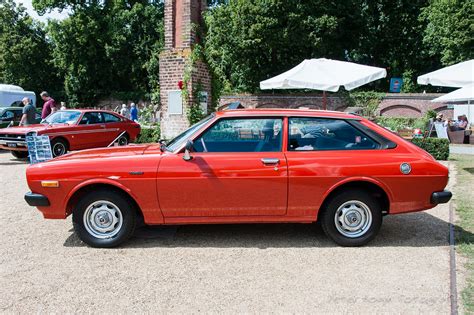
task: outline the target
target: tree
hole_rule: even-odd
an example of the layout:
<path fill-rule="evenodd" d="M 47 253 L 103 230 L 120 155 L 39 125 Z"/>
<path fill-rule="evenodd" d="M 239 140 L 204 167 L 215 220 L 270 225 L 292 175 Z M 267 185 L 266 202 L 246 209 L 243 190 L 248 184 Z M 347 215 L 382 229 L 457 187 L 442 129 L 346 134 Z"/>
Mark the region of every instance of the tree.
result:
<path fill-rule="evenodd" d="M 417 89 L 416 83 L 416 76 L 424 72 L 429 68 L 438 66 L 439 62 L 430 58 L 423 44 L 423 31 L 426 24 L 418 18 L 422 11 L 428 4 L 428 0 L 361 0 L 360 4 L 358 32 L 358 47 L 348 52 L 349 59 L 360 63 L 387 68 L 387 77 L 403 77 L 405 82 L 410 89 L 404 91 L 412 91 Z M 387 90 L 389 79 L 377 81 L 374 85 L 383 90 Z"/>
<path fill-rule="evenodd" d="M 54 62 L 63 74 L 65 90 L 73 103 L 92 103 L 103 96 L 116 95 L 123 99 L 156 98 L 159 87 L 158 82 L 158 56 L 163 46 L 163 6 L 161 2 L 147 1 L 76 1 L 54 0 L 35 0 L 34 5 L 41 12 L 54 7 L 64 8 L 69 7 L 72 12 L 69 18 L 62 21 L 50 22 L 48 30 L 54 44 Z"/>
<path fill-rule="evenodd" d="M 425 45 L 428 49 L 431 56 L 440 56 L 441 60 L 444 65 L 449 65 L 474 58 L 474 41 L 473 43 L 474 29 L 473 17 L 474 15 L 474 6 L 472 1 L 468 0 L 432 0 L 429 6 L 424 9 L 420 19 L 427 23 L 423 40 Z"/>
<path fill-rule="evenodd" d="M 11 0 L 5 0 L 0 3 L 0 82 L 19 85 L 25 89 L 37 92 L 46 89 L 50 91 L 57 91 L 60 85 L 56 70 L 51 61 L 51 44 L 46 38 L 46 34 L 42 24 L 33 21 L 28 15 L 24 7 L 18 6 Z"/>
<path fill-rule="evenodd" d="M 210 9 L 205 16 L 207 31 L 205 42 L 205 51 L 207 60 L 211 68 L 226 88 L 239 91 L 253 92 L 257 90 L 259 81 L 279 73 L 296 65 L 304 59 L 322 57 L 341 59 L 345 59 L 345 52 L 353 46 L 356 38 L 353 33 L 353 1 L 307 1 L 261 0 L 252 1 L 236 0 L 231 0 L 226 4 L 218 5 Z"/>

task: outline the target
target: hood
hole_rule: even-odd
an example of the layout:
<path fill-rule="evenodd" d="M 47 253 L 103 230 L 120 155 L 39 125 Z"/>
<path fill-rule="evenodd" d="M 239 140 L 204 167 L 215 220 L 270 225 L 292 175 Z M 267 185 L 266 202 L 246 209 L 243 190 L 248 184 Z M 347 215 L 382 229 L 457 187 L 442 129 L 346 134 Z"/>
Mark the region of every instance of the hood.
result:
<path fill-rule="evenodd" d="M 0 129 L 0 133 L 5 134 L 25 134 L 29 132 L 34 131 L 38 132 L 39 131 L 43 131 L 55 127 L 51 125 L 52 126 L 41 124 L 32 124 L 34 125 L 24 126 L 14 126 L 6 128 Z"/>
<path fill-rule="evenodd" d="M 81 159 L 90 159 L 112 157 L 120 157 L 127 156 L 140 155 L 144 154 L 146 149 L 153 145 L 147 144 L 143 145 L 134 145 L 111 147 L 102 148 L 83 150 L 79 151 L 70 153 L 53 159 L 52 161 L 76 160 Z"/>

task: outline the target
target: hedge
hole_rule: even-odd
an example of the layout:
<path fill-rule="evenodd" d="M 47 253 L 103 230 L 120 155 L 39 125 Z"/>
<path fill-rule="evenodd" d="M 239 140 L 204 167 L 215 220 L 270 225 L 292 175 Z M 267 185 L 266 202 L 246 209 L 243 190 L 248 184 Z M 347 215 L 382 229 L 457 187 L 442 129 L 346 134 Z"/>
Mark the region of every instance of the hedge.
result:
<path fill-rule="evenodd" d="M 449 156 L 449 139 L 433 138 L 413 138 L 411 143 L 413 143 L 426 151 L 430 154 L 437 160 L 447 160 Z"/>
<path fill-rule="evenodd" d="M 136 141 L 136 143 L 157 143 L 160 139 L 160 125 L 154 125 L 150 126 L 142 126 L 140 134 Z"/>

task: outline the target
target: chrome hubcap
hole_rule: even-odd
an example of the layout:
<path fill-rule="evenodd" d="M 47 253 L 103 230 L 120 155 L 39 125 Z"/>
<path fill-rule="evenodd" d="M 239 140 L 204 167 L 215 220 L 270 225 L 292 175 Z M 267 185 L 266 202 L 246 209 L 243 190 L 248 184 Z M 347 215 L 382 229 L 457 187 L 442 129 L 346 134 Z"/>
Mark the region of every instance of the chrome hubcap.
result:
<path fill-rule="evenodd" d="M 89 234 L 97 238 L 101 238 L 102 239 L 114 237 L 120 230 L 122 226 L 123 220 L 122 214 L 119 208 L 113 203 L 108 201 L 101 200 L 93 203 L 87 208 L 84 214 L 84 225 Z"/>
<path fill-rule="evenodd" d="M 336 212 L 334 220 L 337 230 L 343 235 L 350 238 L 355 238 L 359 237 L 363 235 L 370 229 L 372 222 L 372 215 L 370 210 L 368 206 L 364 203 L 360 201 L 356 200 L 352 200 L 346 202 L 339 207 Z"/>

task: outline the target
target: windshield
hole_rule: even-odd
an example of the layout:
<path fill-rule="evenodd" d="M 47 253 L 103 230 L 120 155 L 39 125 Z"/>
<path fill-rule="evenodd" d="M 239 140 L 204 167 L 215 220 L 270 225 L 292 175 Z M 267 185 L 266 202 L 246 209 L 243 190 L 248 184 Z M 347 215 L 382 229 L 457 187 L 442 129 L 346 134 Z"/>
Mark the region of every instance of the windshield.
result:
<path fill-rule="evenodd" d="M 177 149 L 188 140 L 191 135 L 192 135 L 205 124 L 214 117 L 213 113 L 202 120 L 192 126 L 169 142 L 167 143 L 166 148 L 167 151 L 174 151 Z"/>
<path fill-rule="evenodd" d="M 42 123 L 53 124 L 67 124 L 71 125 L 76 123 L 81 114 L 81 112 L 77 111 L 59 111 L 50 115 L 43 120 Z"/>

